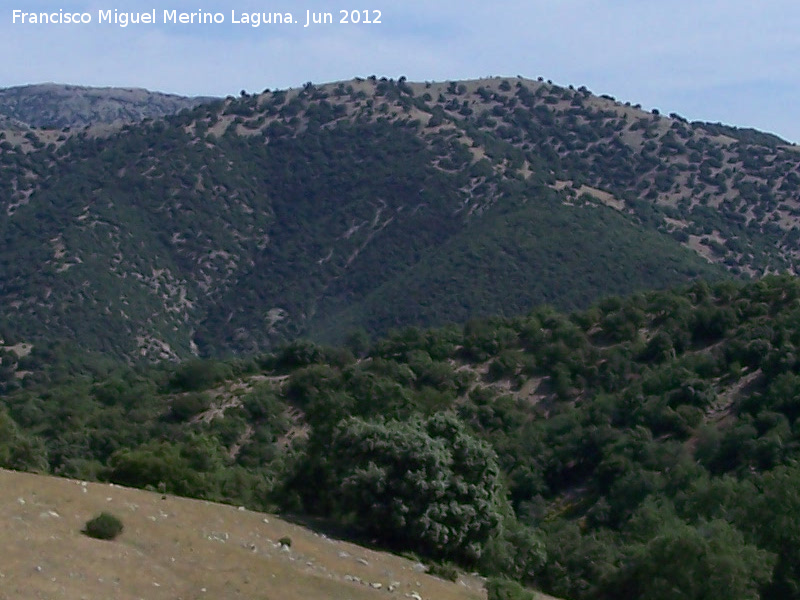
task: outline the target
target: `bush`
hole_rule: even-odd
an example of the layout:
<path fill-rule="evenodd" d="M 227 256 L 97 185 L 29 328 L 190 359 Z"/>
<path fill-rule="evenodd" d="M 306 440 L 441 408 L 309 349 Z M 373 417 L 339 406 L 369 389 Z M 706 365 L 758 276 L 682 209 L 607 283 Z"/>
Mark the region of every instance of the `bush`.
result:
<path fill-rule="evenodd" d="M 123 523 L 115 516 L 106 512 L 102 512 L 101 514 L 90 520 L 86 524 L 83 533 L 93 538 L 103 540 L 114 540 L 123 530 Z"/>
<path fill-rule="evenodd" d="M 201 393 L 191 393 L 177 397 L 173 400 L 170 412 L 170 418 L 177 422 L 184 422 L 205 411 L 211 406 L 211 401 L 209 397 Z"/>
<path fill-rule="evenodd" d="M 292 545 L 292 541 L 290 537 L 286 536 L 281 538 L 278 541 L 279 545 L 289 547 L 293 546 Z"/>
<path fill-rule="evenodd" d="M 444 558 L 472 562 L 480 558 L 485 544 L 496 531 L 501 519 L 500 511 L 504 498 L 496 454 L 487 444 L 471 436 L 457 417 L 448 413 L 439 413 L 427 419 L 416 417 L 406 421 L 377 420 L 369 422 L 354 416 L 339 423 L 325 452 L 325 467 L 330 481 L 340 483 L 336 493 L 339 515 L 371 535 L 378 536 L 401 549 L 411 549 L 433 558 Z"/>
<path fill-rule="evenodd" d="M 453 565 L 449 563 L 435 563 L 428 566 L 427 573 L 434 576 L 453 582 L 457 581 L 459 573 L 457 568 Z"/>
<path fill-rule="evenodd" d="M 233 371 L 230 365 L 222 362 L 210 360 L 193 360 L 183 364 L 178 367 L 169 382 L 170 387 L 176 391 L 198 391 L 210 388 L 217 384 L 233 376 Z"/>
<path fill-rule="evenodd" d="M 493 577 L 488 580 L 487 584 L 488 600 L 535 600 L 536 594 L 532 591 L 527 589 L 516 582 L 506 579 Z"/>

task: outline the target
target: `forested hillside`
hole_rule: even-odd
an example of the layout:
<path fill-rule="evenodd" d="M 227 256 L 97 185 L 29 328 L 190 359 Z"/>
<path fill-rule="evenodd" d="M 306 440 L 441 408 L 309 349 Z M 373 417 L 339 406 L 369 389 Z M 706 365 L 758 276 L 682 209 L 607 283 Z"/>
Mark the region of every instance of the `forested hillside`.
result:
<path fill-rule="evenodd" d="M 567 314 L 542 306 L 520 317 L 480 319 L 439 329 L 403 328 L 371 344 L 355 335 L 346 349 L 298 341 L 253 359 L 224 362 L 193 361 L 177 366 L 113 368 L 99 364 L 77 376 L 53 368 L 35 348 L 24 359 L 8 350 L 2 360 L 8 371 L 32 370 L 22 389 L 12 381 L 2 399 L 0 465 L 164 490 L 169 492 L 321 517 L 338 530 L 437 562 L 443 574 L 449 562 L 537 587 L 556 595 L 572 599 L 795 598 L 800 584 L 799 424 L 800 372 L 800 283 L 787 275 L 749 283 L 695 283 L 681 289 L 607 298 L 586 310 Z M 491 580 L 507 592 L 511 584 Z"/>
<path fill-rule="evenodd" d="M 486 575 L 490 600 L 528 599 L 533 588 L 570 600 L 800 598 L 799 408 L 800 338 L 800 156 L 796 147 L 763 132 L 660 115 L 579 89 L 517 78 L 417 84 L 373 78 L 226 98 L 156 119 L 129 97 L 56 111 L 44 96 L 0 122 L 0 467 L 107 482 L 286 513 L 322 529 L 424 561 L 437 577 L 456 578 L 459 568 Z M 36 128 L 33 117 L 68 118 L 87 123 Z M 124 112 L 135 123 L 108 125 Z"/>
<path fill-rule="evenodd" d="M 403 325 L 437 326 L 483 315 L 516 315 L 544 302 L 563 309 L 583 308 L 605 295 L 665 287 L 700 278 L 745 277 L 797 270 L 799 153 L 775 136 L 647 112 L 585 90 L 517 78 L 424 84 L 373 78 L 234 97 L 118 131 L 8 130 L 0 146 L 0 242 L 7 249 L 0 264 L 0 335 L 6 343 L 75 340 L 82 349 L 151 360 L 253 353 L 300 336 L 338 344 L 356 331 L 378 336 Z"/>

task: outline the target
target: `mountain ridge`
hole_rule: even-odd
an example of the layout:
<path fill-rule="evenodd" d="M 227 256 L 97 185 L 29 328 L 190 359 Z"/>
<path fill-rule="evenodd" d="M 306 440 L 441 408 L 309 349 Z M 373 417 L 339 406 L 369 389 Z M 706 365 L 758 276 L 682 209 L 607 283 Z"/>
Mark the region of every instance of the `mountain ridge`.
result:
<path fill-rule="evenodd" d="M 7 244 L 48 266 L 44 273 L 26 274 L 30 259 L 9 260 L 4 272 L 7 282 L 5 328 L 25 337 L 35 333 L 31 323 L 48 321 L 63 333 L 80 324 L 70 335 L 127 355 L 166 358 L 256 351 L 302 334 L 340 341 L 351 328 L 376 333 L 407 324 L 434 325 L 504 310 L 503 300 L 519 296 L 514 312 L 548 301 L 564 308 L 582 308 L 600 296 L 674 284 L 697 277 L 748 276 L 797 270 L 800 205 L 794 193 L 800 183 L 800 156 L 792 147 L 746 143 L 675 117 L 663 117 L 589 92 L 532 80 L 497 78 L 462 82 L 418 83 L 376 77 L 230 98 L 154 122 L 125 126 L 115 133 L 70 132 L 53 141 L 53 132 L 29 131 L 23 144 L 4 144 L 5 217 L 0 226 Z M 496 282 L 483 281 L 472 293 L 476 301 L 458 309 L 479 269 L 505 274 Z M 397 290 L 409 288 L 408 281 L 424 282 L 410 304 Z M 102 333 L 116 318 L 128 341 Z M 603 229 L 594 226 L 591 211 L 606 215 Z M 442 281 L 453 279 L 452 292 L 436 295 Z M 486 263 L 479 256 L 495 247 L 505 247 Z M 23 215 L 51 215 L 34 225 Z M 514 247 L 502 242 L 513 231 Z M 90 306 L 105 307 L 102 319 Z"/>
<path fill-rule="evenodd" d="M 184 109 L 216 100 L 211 97 L 198 97 L 190 98 L 177 95 L 150 91 L 143 88 L 119 87 L 92 87 L 48 82 L 0 89 L 0 114 L 15 119 L 32 127 L 60 129 L 114 123 L 120 124 L 137 122 L 147 118 L 158 118 L 177 113 Z"/>

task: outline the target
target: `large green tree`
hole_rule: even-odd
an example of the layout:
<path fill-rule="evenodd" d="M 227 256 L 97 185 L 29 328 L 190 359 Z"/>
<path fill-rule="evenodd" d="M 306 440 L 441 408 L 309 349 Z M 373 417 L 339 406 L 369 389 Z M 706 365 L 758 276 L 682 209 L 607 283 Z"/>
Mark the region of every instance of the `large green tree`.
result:
<path fill-rule="evenodd" d="M 371 534 L 379 535 L 400 546 L 412 548 L 433 556 L 477 560 L 482 554 L 484 547 L 501 523 L 504 500 L 496 455 L 489 446 L 468 434 L 460 421 L 452 414 L 440 413 L 427 419 L 417 418 L 405 422 L 380 420 L 368 421 L 354 417 L 342 421 L 333 434 L 329 464 L 338 486 L 338 509 Z"/>
<path fill-rule="evenodd" d="M 677 518 L 669 508 L 655 509 L 651 504 L 642 509 L 647 515 L 634 517 L 633 528 L 639 530 L 640 535 L 648 534 L 628 547 L 626 563 L 608 589 L 608 597 L 646 598 L 654 600 L 759 600 L 760 587 L 770 580 L 774 559 L 770 553 L 747 542 L 741 532 L 725 520 L 717 519 L 692 525 Z"/>
<path fill-rule="evenodd" d="M 762 596 L 765 600 L 794 599 L 800 598 L 800 465 L 795 464 L 781 466 L 765 474 L 758 479 L 758 493 L 748 509 L 744 527 L 749 527 L 752 535 L 760 546 L 773 552 L 778 556 L 772 581 L 762 590 Z"/>

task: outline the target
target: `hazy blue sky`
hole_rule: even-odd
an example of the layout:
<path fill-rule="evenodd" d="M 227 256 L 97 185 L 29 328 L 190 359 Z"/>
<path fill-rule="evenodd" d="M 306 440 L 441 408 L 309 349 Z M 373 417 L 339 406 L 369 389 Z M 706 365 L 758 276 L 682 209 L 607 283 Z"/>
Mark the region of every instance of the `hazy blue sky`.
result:
<path fill-rule="evenodd" d="M 442 0 L 350 0 L 334 3 L 317 0 L 303 2 L 236 0 L 226 2 L 155 0 L 26 1 L 0 0 L 0 47 L 6 57 L 0 69 L 0 87 L 47 81 L 100 86 L 134 86 L 189 95 L 234 95 L 244 88 L 250 92 L 371 75 L 394 77 L 405 75 L 410 80 L 450 80 L 495 75 L 544 77 L 560 84 L 586 85 L 592 91 L 694 119 L 717 121 L 775 132 L 792 141 L 800 142 L 800 122 L 794 112 L 800 88 L 800 4 L 795 0 L 544 0 L 485 2 Z M 12 22 L 14 8 L 27 12 L 88 11 L 92 25 L 24 25 Z M 158 25 L 98 25 L 98 11 L 116 8 L 121 11 L 157 11 Z M 231 10 L 241 13 L 291 11 L 300 22 L 292 26 L 231 24 Z M 163 10 L 222 12 L 225 25 L 163 25 Z M 339 25 L 339 9 L 381 10 L 382 25 Z M 306 10 L 334 13 L 336 24 L 304 28 Z"/>

